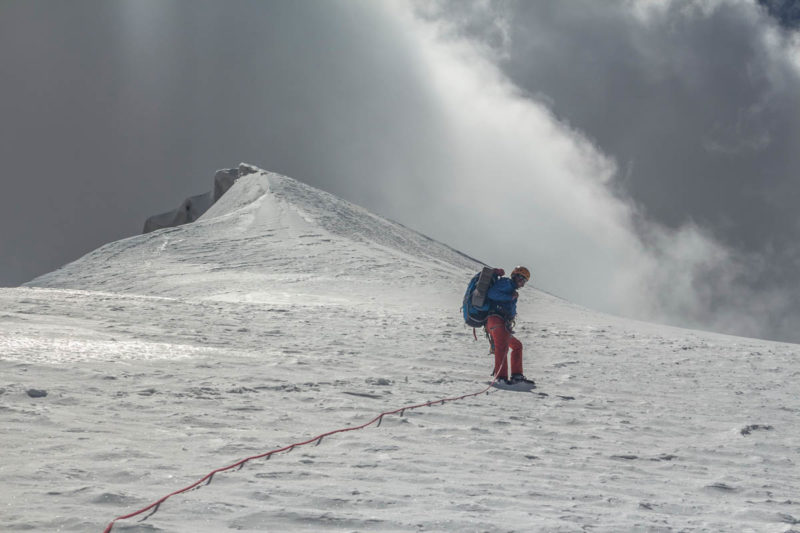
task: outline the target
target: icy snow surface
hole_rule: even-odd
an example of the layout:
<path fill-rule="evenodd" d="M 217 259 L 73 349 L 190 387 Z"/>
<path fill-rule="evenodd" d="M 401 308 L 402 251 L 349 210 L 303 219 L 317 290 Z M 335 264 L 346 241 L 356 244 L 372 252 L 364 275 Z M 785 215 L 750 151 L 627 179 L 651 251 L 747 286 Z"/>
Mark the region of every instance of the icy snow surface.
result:
<path fill-rule="evenodd" d="M 225 465 L 335 429 L 361 424 L 384 410 L 482 390 L 490 375 L 486 341 L 475 342 L 459 317 L 464 284 L 480 264 L 456 251 L 327 194 L 278 175 L 261 172 L 244 177 L 197 222 L 115 242 L 21 288 L 0 289 L 0 531 L 101 531 L 116 517 L 137 510 Z M 146 521 L 117 521 L 114 532 L 327 531 L 605 531 L 800 531 L 799 346 L 677 329 L 625 320 L 589 311 L 528 287 L 521 291 L 518 335 L 525 344 L 525 371 L 540 384 L 534 393 L 497 392 L 385 418 L 381 426 L 347 433 L 215 476 L 211 485 L 169 499 Z"/>

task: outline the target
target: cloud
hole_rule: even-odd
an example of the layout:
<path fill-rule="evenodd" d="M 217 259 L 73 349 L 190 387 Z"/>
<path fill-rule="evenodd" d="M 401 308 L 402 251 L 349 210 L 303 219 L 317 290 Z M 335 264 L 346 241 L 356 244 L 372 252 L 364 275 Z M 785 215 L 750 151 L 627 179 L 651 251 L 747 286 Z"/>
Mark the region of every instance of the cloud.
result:
<path fill-rule="evenodd" d="M 474 2 L 454 16 L 451 2 L 423 3 L 403 22 L 418 39 L 418 55 L 427 66 L 447 127 L 440 143 L 450 159 L 436 179 L 446 191 L 440 191 L 441 216 L 466 221 L 472 229 L 465 238 L 459 227 L 437 229 L 438 235 L 488 260 L 507 264 L 530 261 L 539 284 L 565 297 L 596 308 L 639 317 L 754 336 L 797 339 L 791 326 L 800 315 L 796 302 L 797 266 L 795 208 L 785 201 L 786 191 L 798 188 L 794 181 L 798 158 L 788 139 L 796 139 L 800 123 L 797 114 L 798 84 L 790 50 L 794 37 L 780 36 L 753 4 L 721 0 L 712 2 L 522 3 Z"/>
<path fill-rule="evenodd" d="M 419 58 L 427 64 L 448 128 L 439 142 L 450 163 L 438 177 L 440 217 L 462 222 L 437 231 L 445 239 L 498 265 L 531 264 L 538 284 L 575 301 L 615 312 L 655 315 L 663 306 L 658 304 L 658 294 L 669 277 L 681 287 L 672 286 L 669 293 L 691 299 L 690 289 L 694 272 L 711 262 L 717 264 L 727 257 L 719 244 L 696 228 L 686 226 L 675 231 L 643 220 L 631 200 L 616 195 L 610 185 L 618 171 L 616 163 L 579 131 L 558 120 L 551 110 L 516 87 L 480 48 L 443 25 L 450 22 L 416 18 L 404 12 L 409 31 L 418 35 Z M 650 245 L 643 239 L 644 233 L 656 244 Z M 645 228 L 636 231 L 636 219 Z"/>
<path fill-rule="evenodd" d="M 766 9 L 769 15 L 775 18 L 781 24 L 789 28 L 797 29 L 800 25 L 800 4 L 793 0 L 758 0 L 758 4 Z"/>

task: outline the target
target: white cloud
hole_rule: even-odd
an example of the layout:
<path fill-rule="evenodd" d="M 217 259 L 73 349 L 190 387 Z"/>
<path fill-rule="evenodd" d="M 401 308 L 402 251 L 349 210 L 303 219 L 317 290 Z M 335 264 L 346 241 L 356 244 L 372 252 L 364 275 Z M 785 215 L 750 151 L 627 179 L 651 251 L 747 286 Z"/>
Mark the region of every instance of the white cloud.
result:
<path fill-rule="evenodd" d="M 675 231 L 644 221 L 630 201 L 613 194 L 607 184 L 618 170 L 615 161 L 592 144 L 583 134 L 558 121 L 545 104 L 519 91 L 469 39 L 453 37 L 453 32 L 442 31 L 436 21 L 416 19 L 406 4 L 393 4 L 394 14 L 417 39 L 417 57 L 424 63 L 447 126 L 441 149 L 447 162 L 437 179 L 441 217 L 461 221 L 450 229 L 437 227 L 436 235 L 489 262 L 506 268 L 522 262 L 531 265 L 537 285 L 580 303 L 609 311 L 668 320 L 690 308 L 698 307 L 695 277 L 731 259 L 725 248 L 691 224 Z"/>

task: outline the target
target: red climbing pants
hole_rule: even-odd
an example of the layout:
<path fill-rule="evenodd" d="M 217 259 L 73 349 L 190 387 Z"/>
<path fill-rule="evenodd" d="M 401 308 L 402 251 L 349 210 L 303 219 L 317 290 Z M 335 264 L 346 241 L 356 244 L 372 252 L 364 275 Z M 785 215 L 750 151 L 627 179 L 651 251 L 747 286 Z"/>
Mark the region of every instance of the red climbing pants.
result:
<path fill-rule="evenodd" d="M 507 328 L 504 320 L 497 316 L 490 316 L 487 321 L 486 327 L 493 341 L 495 361 L 494 362 L 494 375 L 498 377 L 508 378 L 513 374 L 523 374 L 522 355 L 522 344 Z M 509 348 L 511 348 L 510 361 L 510 373 L 508 372 L 507 359 Z"/>

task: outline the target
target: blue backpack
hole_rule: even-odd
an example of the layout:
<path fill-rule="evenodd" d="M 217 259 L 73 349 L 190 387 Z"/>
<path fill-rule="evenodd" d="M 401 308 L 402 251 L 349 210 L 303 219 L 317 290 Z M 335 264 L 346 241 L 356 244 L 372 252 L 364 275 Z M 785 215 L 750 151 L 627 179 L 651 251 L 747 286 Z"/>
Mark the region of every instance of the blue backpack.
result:
<path fill-rule="evenodd" d="M 468 326 L 475 328 L 484 326 L 488 317 L 491 303 L 487 296 L 489 289 L 499 277 L 494 268 L 490 267 L 484 267 L 481 271 L 472 278 L 469 283 L 463 299 L 462 309 L 465 322 Z"/>

